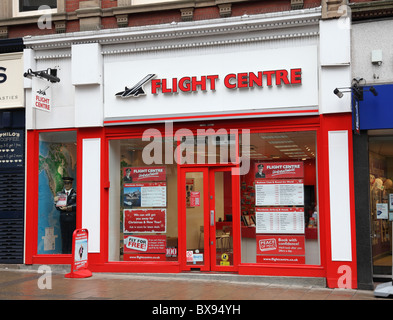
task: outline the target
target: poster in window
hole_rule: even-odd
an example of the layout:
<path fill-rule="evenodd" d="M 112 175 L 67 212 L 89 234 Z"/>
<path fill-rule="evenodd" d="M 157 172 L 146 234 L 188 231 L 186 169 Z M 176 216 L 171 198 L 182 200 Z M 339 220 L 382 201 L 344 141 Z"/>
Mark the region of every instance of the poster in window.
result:
<path fill-rule="evenodd" d="M 255 200 L 256 206 L 285 206 L 289 205 L 298 206 L 304 206 L 304 192 L 303 179 L 283 179 L 277 180 L 273 179 L 267 179 L 265 180 L 255 180 Z"/>
<path fill-rule="evenodd" d="M 377 203 L 376 206 L 377 215 L 377 219 L 388 219 L 388 204 L 386 203 Z"/>
<path fill-rule="evenodd" d="M 153 253 L 157 253 L 166 254 L 166 235 L 124 235 L 124 253 L 144 253 L 148 254 Z"/>
<path fill-rule="evenodd" d="M 276 254 L 283 255 L 305 255 L 305 235 L 290 235 L 282 234 L 280 235 L 256 235 L 257 247 L 257 254 L 261 254 L 276 255 Z"/>
<path fill-rule="evenodd" d="M 159 167 L 127 167 L 123 168 L 123 184 L 135 182 L 154 181 L 166 181 L 166 166 L 161 166 Z"/>
<path fill-rule="evenodd" d="M 146 182 L 144 183 L 130 183 L 124 184 L 124 188 L 123 190 L 124 196 L 123 201 L 124 207 L 128 208 L 135 207 L 166 207 L 166 203 L 167 199 L 166 194 L 166 182 Z"/>
<path fill-rule="evenodd" d="M 123 233 L 166 233 L 166 209 L 123 209 Z"/>
<path fill-rule="evenodd" d="M 191 208 L 192 206 L 190 205 L 191 197 L 191 192 L 194 192 L 195 184 L 194 179 L 192 178 L 186 178 L 186 207 Z"/>
<path fill-rule="evenodd" d="M 305 230 L 304 221 L 304 208 L 291 208 L 256 208 L 256 234 L 304 234 Z"/>
<path fill-rule="evenodd" d="M 303 162 L 259 162 L 255 164 L 255 179 L 283 179 L 304 178 L 304 169 Z"/>
<path fill-rule="evenodd" d="M 200 206 L 200 192 L 198 191 L 199 192 L 193 191 L 191 191 L 190 194 L 190 202 L 189 206 L 192 207 L 196 207 Z"/>

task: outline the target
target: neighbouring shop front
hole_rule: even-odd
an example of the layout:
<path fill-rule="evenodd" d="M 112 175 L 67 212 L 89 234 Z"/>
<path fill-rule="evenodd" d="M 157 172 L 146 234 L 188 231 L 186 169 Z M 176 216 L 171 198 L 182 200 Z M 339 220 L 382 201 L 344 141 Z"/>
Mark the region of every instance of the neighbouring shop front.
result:
<path fill-rule="evenodd" d="M 332 286 L 356 287 L 356 259 L 353 204 L 352 145 L 350 103 L 337 111 L 322 112 L 320 72 L 332 77 L 332 69 L 322 69 L 319 53 L 319 10 L 307 10 L 282 16 L 278 23 L 272 15 L 258 15 L 245 22 L 238 18 L 210 22 L 202 27 L 192 23 L 152 27 L 148 33 L 136 28 L 68 35 L 59 35 L 32 39 L 25 53 L 35 57 L 32 70 L 56 69 L 61 82 L 48 84 L 37 90 L 37 83 L 26 87 L 33 97 L 28 125 L 28 205 L 27 218 L 31 227 L 27 232 L 26 263 L 69 263 L 70 255 L 63 251 L 64 232 L 60 218 L 73 210 L 67 202 L 58 202 L 64 195 L 64 177 L 73 178 L 72 188 L 76 191 L 76 226 L 89 229 L 89 262 L 92 272 L 156 272 L 227 271 L 248 275 L 268 275 L 316 278 Z M 272 39 L 263 26 L 268 22 L 277 27 L 283 23 L 289 28 L 287 34 Z M 308 32 L 299 38 L 294 20 L 307 24 Z M 240 26 L 248 32 L 234 33 L 232 28 Z M 42 92 L 48 85 L 51 96 L 42 97 Z"/>
<path fill-rule="evenodd" d="M 364 234 L 368 233 L 369 237 L 365 237 L 359 249 L 362 253 L 363 258 L 360 265 L 361 277 L 369 282 L 388 281 L 392 280 L 392 256 L 393 182 L 392 162 L 393 152 L 393 130 L 391 122 L 392 111 L 390 107 L 392 96 L 392 84 L 376 85 L 374 87 L 378 95 L 374 96 L 367 92 L 364 93 L 363 100 L 359 102 L 359 119 L 360 131 L 354 138 L 354 150 L 359 156 L 359 160 L 355 161 L 355 171 L 357 175 L 355 182 L 357 218 Z"/>
<path fill-rule="evenodd" d="M 23 42 L 21 38 L 7 39 L 0 40 L 0 263 L 7 264 L 23 263 L 24 253 L 24 212 L 25 180 L 25 117 L 23 83 Z"/>

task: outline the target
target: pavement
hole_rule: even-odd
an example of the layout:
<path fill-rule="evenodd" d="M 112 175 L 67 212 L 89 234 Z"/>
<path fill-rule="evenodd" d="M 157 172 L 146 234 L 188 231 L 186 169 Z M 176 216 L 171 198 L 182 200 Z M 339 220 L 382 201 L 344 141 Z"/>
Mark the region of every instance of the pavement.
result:
<path fill-rule="evenodd" d="M 392 300 L 376 297 L 373 291 L 348 289 L 331 289 L 321 285 L 295 284 L 263 279 L 258 282 L 250 281 L 237 275 L 227 275 L 223 277 L 219 275 L 199 274 L 195 277 L 191 274 L 160 274 L 156 275 L 148 274 L 95 273 L 89 278 L 78 279 L 65 277 L 66 270 L 52 270 L 51 266 L 42 266 L 34 270 L 3 267 L 0 267 L 0 300 L 115 300 L 152 301 L 151 308 L 159 302 L 163 304 L 177 302 L 210 300 L 227 302 L 232 301 L 269 300 Z M 157 310 L 158 313 L 164 310 Z"/>

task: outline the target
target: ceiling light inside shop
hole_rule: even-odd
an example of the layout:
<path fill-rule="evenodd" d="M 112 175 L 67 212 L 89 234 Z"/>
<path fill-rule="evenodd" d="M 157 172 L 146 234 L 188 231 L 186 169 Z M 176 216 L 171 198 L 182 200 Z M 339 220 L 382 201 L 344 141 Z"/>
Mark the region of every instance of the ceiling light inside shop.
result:
<path fill-rule="evenodd" d="M 303 149 L 299 148 L 291 148 L 287 149 L 280 149 L 280 151 L 286 153 L 288 151 L 300 151 Z"/>
<path fill-rule="evenodd" d="M 274 141 L 268 141 L 269 144 L 277 145 L 280 144 L 294 144 L 294 141 L 290 140 L 278 140 Z"/>
<path fill-rule="evenodd" d="M 290 145 L 279 145 L 273 147 L 280 149 L 283 148 L 287 148 L 298 147 L 298 145 L 294 144 Z"/>
<path fill-rule="evenodd" d="M 300 158 L 307 157 L 307 155 L 303 154 L 299 154 L 301 155 L 288 155 L 288 157 L 295 158 Z"/>
<path fill-rule="evenodd" d="M 263 139 L 287 139 L 289 138 L 286 134 L 276 135 L 278 134 L 272 135 L 264 134 L 260 134 L 260 138 Z"/>

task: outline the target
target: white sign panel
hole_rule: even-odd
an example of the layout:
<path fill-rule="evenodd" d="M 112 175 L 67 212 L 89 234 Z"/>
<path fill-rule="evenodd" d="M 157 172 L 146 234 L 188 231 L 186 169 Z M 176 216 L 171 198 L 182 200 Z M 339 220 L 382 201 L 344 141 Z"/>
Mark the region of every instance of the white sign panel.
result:
<path fill-rule="evenodd" d="M 32 79 L 32 100 L 33 98 L 32 104 L 34 108 L 45 111 L 49 112 L 51 111 L 52 99 L 52 92 L 51 83 L 48 81 L 35 77 L 33 78 Z"/>
<path fill-rule="evenodd" d="M 115 124 L 122 124 L 122 120 L 133 119 L 153 119 L 157 121 L 170 118 L 177 119 L 194 115 L 208 115 L 215 114 L 236 117 L 242 114 L 257 114 L 269 110 L 276 110 L 291 115 L 291 110 L 301 111 L 318 110 L 317 50 L 315 46 L 276 49 L 272 50 L 249 48 L 227 51 L 223 49 L 211 51 L 190 51 L 186 54 L 170 55 L 163 53 L 147 54 L 143 57 L 130 55 L 123 55 L 105 58 L 104 69 L 105 78 L 104 93 L 104 123 L 108 125 Z"/>
<path fill-rule="evenodd" d="M 24 105 L 23 73 L 23 62 L 21 53 L 11 53 L 9 54 L 1 54 L 0 57 L 0 108 L 23 107 Z"/>

